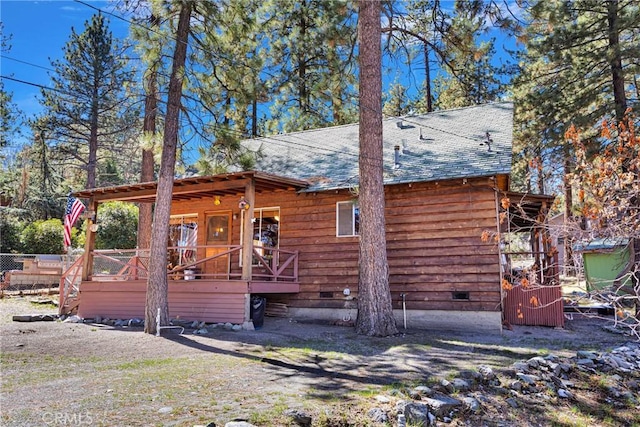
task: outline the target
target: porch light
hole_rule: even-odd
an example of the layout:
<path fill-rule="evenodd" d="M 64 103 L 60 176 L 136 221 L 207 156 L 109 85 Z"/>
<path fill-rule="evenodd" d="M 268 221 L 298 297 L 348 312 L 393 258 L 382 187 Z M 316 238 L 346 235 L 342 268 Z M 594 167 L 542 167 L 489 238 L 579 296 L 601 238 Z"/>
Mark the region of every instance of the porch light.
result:
<path fill-rule="evenodd" d="M 238 205 L 240 209 L 248 210 L 250 207 L 249 203 L 248 203 L 244 197 L 241 197 Z"/>
<path fill-rule="evenodd" d="M 215 206 L 219 206 L 221 203 L 220 196 L 216 196 L 218 195 L 214 196 L 214 202 L 213 202 Z"/>

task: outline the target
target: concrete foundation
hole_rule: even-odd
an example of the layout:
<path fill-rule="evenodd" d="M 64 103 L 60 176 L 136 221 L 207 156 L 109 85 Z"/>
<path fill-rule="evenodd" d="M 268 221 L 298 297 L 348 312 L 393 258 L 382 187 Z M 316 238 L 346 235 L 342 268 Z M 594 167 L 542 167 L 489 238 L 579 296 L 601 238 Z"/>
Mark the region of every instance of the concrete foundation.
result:
<path fill-rule="evenodd" d="M 502 319 L 501 312 L 455 311 L 433 310 L 406 310 L 406 329 L 421 329 L 449 331 L 475 331 L 485 333 L 502 334 Z M 356 320 L 357 309 L 321 309 L 289 307 L 289 314 L 295 319 L 315 321 L 344 322 Z M 402 310 L 393 310 L 399 330 L 404 329 L 404 314 Z"/>

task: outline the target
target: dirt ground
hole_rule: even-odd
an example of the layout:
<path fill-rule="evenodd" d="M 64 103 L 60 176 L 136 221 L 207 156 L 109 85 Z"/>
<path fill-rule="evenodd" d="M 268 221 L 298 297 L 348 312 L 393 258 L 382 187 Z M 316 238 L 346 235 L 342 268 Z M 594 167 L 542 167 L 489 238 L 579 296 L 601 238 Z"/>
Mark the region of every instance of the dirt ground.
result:
<path fill-rule="evenodd" d="M 236 418 L 249 420 L 257 425 L 288 425 L 281 413 L 288 408 L 296 408 L 313 415 L 315 425 L 368 425 L 363 410 L 376 403 L 374 397 L 410 385 L 427 384 L 485 364 L 499 371 L 517 361 L 551 353 L 571 357 L 578 350 L 606 350 L 630 341 L 630 337 L 602 329 L 609 321 L 576 316 L 562 329 L 517 326 L 498 335 L 467 334 L 444 331 L 404 330 L 397 336 L 386 338 L 371 338 L 356 335 L 351 327 L 296 322 L 292 319 L 267 317 L 261 330 L 236 332 L 216 329 L 205 335 L 196 335 L 188 328 L 183 335 L 167 331 L 159 338 L 145 334 L 138 328 L 55 322 L 13 322 L 12 316 L 18 314 L 56 313 L 54 307 L 31 304 L 28 298 L 3 298 L 0 302 L 1 369 L 2 373 L 1 424 L 8 426 L 57 425 L 153 426 L 187 426 L 206 425 L 213 421 L 219 426 Z M 576 414 L 570 405 L 565 406 L 567 422 L 584 419 L 584 425 L 616 425 L 596 420 L 589 414 Z M 565 413 L 547 419 L 562 425 Z M 509 420 L 505 424 L 485 425 L 533 425 Z"/>

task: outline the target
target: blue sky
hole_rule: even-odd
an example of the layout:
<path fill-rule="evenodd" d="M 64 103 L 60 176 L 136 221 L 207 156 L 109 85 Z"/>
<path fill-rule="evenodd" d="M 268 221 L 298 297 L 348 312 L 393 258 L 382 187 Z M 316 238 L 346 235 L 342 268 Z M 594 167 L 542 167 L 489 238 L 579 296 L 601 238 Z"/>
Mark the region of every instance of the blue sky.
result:
<path fill-rule="evenodd" d="M 69 39 L 72 27 L 79 33 L 83 31 L 85 23 L 96 11 L 90 7 L 74 1 L 46 0 L 35 1 L 19 0 L 1 0 L 0 5 L 0 19 L 4 25 L 3 36 L 11 36 L 11 50 L 0 57 L 0 67 L 1 75 L 39 85 L 50 86 L 50 81 L 47 68 L 51 68 L 49 61 L 62 58 L 64 46 Z M 3 79 L 6 91 L 13 93 L 13 102 L 29 117 L 41 110 L 37 98 L 41 92 L 38 87 Z M 126 36 L 128 28 L 126 23 L 107 16 L 110 22 L 110 28 L 115 37 Z M 112 10 L 106 1 L 89 1 L 90 5 L 107 10 Z"/>
<path fill-rule="evenodd" d="M 63 55 L 63 48 L 69 39 L 72 27 L 80 34 L 84 29 L 84 23 L 97 13 L 96 8 L 109 12 L 113 12 L 113 5 L 107 1 L 82 0 L 90 5 L 75 1 L 59 0 L 0 0 L 0 19 L 4 25 L 3 36 L 11 36 L 9 52 L 3 52 L 0 61 L 0 75 L 27 82 L 22 83 L 3 78 L 5 90 L 13 94 L 13 101 L 28 119 L 42 110 L 39 104 L 40 89 L 37 85 L 50 86 L 49 74 L 52 60 L 61 59 Z M 409 93 L 415 94 L 416 85 L 421 85 L 424 78 L 424 64 L 414 66 L 411 77 L 401 61 L 394 61 L 383 66 L 384 79 L 383 84 L 385 88 L 398 80 L 413 86 Z M 128 34 L 128 23 L 106 13 L 110 28 L 115 38 L 122 38 Z M 496 47 L 499 51 L 502 46 L 499 42 Z M 436 74 L 432 68 L 432 79 Z M 123 15 L 117 11 L 116 16 Z"/>

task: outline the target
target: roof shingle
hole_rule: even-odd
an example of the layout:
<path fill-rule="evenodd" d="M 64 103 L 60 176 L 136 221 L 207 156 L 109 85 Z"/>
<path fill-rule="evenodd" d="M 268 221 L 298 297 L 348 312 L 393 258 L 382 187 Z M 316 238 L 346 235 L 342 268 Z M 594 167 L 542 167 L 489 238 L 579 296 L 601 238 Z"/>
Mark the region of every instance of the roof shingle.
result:
<path fill-rule="evenodd" d="M 438 111 L 422 115 L 414 115 L 383 120 L 384 182 L 390 184 L 510 174 L 512 153 L 513 103 L 503 102 L 449 110 Z M 312 183 L 306 191 L 314 191 L 352 187 L 358 184 L 358 123 L 279 135 L 243 141 L 246 146 L 253 150 L 261 149 L 263 156 L 258 162 L 256 169 L 273 174 L 308 181 Z M 397 165 L 395 161 L 395 146 L 399 147 Z M 490 150 L 486 143 L 487 134 L 491 140 Z"/>

